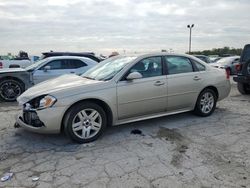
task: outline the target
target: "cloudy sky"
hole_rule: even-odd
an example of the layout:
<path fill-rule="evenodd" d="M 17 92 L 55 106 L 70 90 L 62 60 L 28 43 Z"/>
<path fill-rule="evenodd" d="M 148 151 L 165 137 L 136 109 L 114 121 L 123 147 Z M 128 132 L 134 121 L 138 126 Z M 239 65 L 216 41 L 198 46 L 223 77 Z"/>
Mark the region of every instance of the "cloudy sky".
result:
<path fill-rule="evenodd" d="M 31 54 L 39 54 L 43 51 L 53 50 L 62 51 L 94 51 L 98 53 L 108 54 L 113 51 L 139 52 L 156 51 L 163 49 L 172 49 L 176 52 L 186 52 L 188 49 L 188 43 L 189 31 L 186 24 L 195 24 L 193 31 L 193 40 L 192 49 L 197 50 L 210 49 L 216 47 L 220 47 L 227 46 L 236 48 L 241 47 L 246 43 L 250 43 L 250 0 L 141 0 L 0 0 L 0 54 L 4 54 L 8 52 L 16 53 L 20 50 L 28 51 Z"/>

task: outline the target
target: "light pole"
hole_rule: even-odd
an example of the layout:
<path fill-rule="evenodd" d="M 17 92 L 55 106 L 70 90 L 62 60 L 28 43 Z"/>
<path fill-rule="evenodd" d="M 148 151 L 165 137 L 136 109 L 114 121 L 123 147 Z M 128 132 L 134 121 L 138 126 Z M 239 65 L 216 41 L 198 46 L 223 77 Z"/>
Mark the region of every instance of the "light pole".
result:
<path fill-rule="evenodd" d="M 186 27 L 190 29 L 189 44 L 189 55 L 191 52 L 191 41 L 192 29 L 194 26 L 194 24 L 190 25 L 186 25 L 188 26 Z"/>

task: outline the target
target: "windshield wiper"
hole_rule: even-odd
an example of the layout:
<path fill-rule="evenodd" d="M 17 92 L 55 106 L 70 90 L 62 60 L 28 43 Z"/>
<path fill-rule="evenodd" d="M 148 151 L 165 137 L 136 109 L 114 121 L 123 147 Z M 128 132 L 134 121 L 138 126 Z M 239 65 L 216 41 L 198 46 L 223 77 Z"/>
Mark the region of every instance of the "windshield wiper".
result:
<path fill-rule="evenodd" d="M 83 78 L 86 78 L 91 80 L 95 80 L 95 79 L 87 76 L 83 76 Z"/>

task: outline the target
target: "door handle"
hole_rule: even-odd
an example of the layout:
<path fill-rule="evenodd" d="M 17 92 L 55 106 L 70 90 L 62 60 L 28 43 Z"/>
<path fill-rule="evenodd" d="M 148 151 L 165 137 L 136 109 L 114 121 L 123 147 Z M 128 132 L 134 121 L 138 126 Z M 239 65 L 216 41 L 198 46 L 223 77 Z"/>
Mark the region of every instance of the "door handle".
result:
<path fill-rule="evenodd" d="M 71 71 L 73 72 L 69 72 L 73 74 L 76 72 Z"/>
<path fill-rule="evenodd" d="M 165 84 L 166 83 L 161 81 L 157 81 L 153 84 L 156 86 L 160 86 Z"/>
<path fill-rule="evenodd" d="M 198 76 L 196 76 L 192 79 L 196 81 L 200 80 L 202 79 Z"/>

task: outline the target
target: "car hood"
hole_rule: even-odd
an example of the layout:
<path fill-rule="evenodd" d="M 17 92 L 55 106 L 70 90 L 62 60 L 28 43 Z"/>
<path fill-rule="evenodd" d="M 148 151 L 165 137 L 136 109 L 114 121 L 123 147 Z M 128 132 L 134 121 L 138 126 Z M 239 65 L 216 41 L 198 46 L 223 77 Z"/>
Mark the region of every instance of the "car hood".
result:
<path fill-rule="evenodd" d="M 0 69 L 0 74 L 2 73 L 6 73 L 19 72 L 23 72 L 27 70 L 20 68 L 3 68 L 5 69 Z"/>
<path fill-rule="evenodd" d="M 73 92 L 65 92 L 68 93 L 74 94 L 74 92 L 79 91 L 80 87 L 82 89 L 83 87 L 88 88 L 88 91 L 94 85 L 103 83 L 105 81 L 91 80 L 77 75 L 71 74 L 66 74 L 68 75 L 63 75 L 59 77 L 45 81 L 32 87 L 27 90 L 20 96 L 17 99 L 20 104 L 23 104 L 34 98 L 39 96 L 48 94 L 53 95 L 62 94 L 65 90 L 69 90 Z"/>

